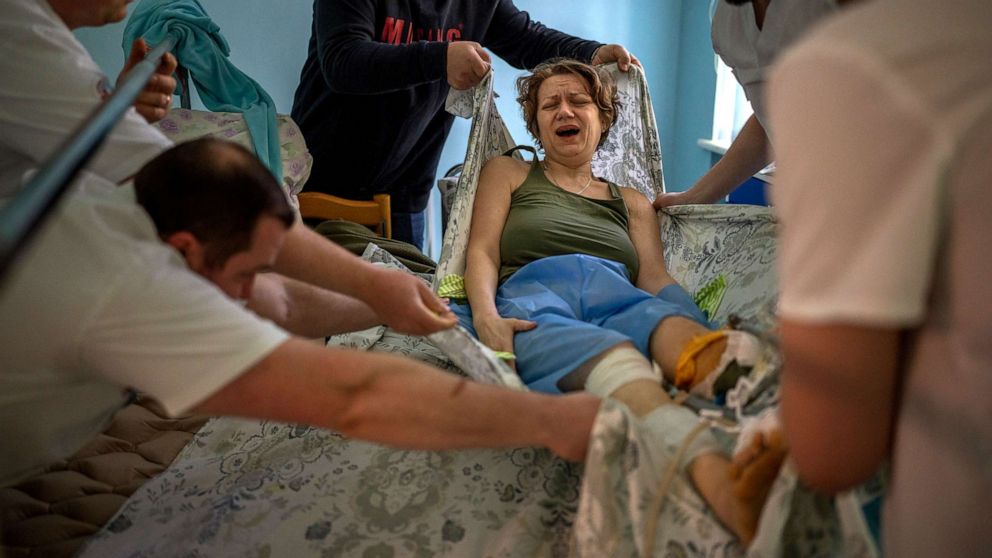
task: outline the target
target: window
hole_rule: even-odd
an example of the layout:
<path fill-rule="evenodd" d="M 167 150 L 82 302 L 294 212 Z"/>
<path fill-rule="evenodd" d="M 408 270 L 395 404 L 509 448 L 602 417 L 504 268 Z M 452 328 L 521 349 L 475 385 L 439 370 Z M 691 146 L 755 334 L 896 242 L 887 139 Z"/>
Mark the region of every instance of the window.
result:
<path fill-rule="evenodd" d="M 742 88 L 738 83 L 729 67 L 724 64 L 718 56 L 714 56 L 716 65 L 716 90 L 714 108 L 712 143 L 717 146 L 722 146 L 725 150 L 736 137 L 746 121 L 753 112 Z"/>

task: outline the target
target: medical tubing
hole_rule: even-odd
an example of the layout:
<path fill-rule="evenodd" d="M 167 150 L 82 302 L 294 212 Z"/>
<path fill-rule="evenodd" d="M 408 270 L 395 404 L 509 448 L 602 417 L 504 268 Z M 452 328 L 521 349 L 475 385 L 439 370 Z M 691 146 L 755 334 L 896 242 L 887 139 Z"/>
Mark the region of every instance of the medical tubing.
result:
<path fill-rule="evenodd" d="M 678 471 L 680 463 L 684 457 L 689 447 L 696 437 L 709 427 L 709 423 L 705 420 L 701 420 L 690 432 L 680 446 L 666 470 L 659 484 L 659 488 L 651 502 L 646 515 L 647 521 L 644 531 L 644 537 L 642 541 L 643 555 L 648 557 L 653 556 L 658 520 L 663 508 L 666 498 Z"/>

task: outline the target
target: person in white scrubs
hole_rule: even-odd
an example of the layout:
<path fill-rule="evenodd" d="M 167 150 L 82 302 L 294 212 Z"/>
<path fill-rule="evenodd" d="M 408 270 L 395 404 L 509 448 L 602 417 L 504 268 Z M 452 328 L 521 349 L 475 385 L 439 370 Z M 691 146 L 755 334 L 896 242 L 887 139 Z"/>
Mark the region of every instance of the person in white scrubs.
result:
<path fill-rule="evenodd" d="M 731 70 L 742 87 L 754 111 L 719 162 L 686 191 L 664 193 L 655 198 L 656 209 L 672 205 L 714 203 L 724 198 L 734 189 L 773 160 L 764 94 L 764 87 L 767 74 L 779 55 L 821 19 L 834 13 L 837 8 L 837 0 L 724 0 L 718 4 L 712 23 L 712 41 L 714 50 Z"/>

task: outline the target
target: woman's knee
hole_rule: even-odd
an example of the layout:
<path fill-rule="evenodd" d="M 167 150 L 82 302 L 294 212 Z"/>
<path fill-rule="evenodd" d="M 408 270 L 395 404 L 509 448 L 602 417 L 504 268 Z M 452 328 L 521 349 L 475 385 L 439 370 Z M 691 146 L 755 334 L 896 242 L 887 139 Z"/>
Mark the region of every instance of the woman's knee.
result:
<path fill-rule="evenodd" d="M 594 394 L 605 397 L 614 392 L 618 387 L 636 380 L 649 379 L 656 382 L 658 377 L 648 359 L 630 342 L 624 342 L 610 348 L 589 360 L 559 381 L 558 386 L 563 391 L 574 391 L 584 389 Z"/>

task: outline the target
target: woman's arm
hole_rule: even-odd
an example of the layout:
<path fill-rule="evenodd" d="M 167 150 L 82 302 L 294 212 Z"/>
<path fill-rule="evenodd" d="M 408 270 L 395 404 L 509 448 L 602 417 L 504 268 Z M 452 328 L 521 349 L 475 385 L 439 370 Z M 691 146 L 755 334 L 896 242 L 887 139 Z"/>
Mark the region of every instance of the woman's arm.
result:
<path fill-rule="evenodd" d="M 331 92 L 363 95 L 387 93 L 446 78 L 446 61 L 451 43 L 435 41 L 406 41 L 413 22 L 406 22 L 392 13 L 388 14 L 372 0 L 319 0 L 314 3 L 313 31 L 318 60 L 326 85 Z M 380 30 L 376 24 L 384 25 Z"/>
<path fill-rule="evenodd" d="M 629 234 L 635 248 L 639 262 L 639 270 L 638 275 L 635 279 L 635 286 L 652 294 L 656 294 L 664 287 L 676 281 L 669 275 L 665 266 L 662 242 L 657 214 L 650 201 L 641 192 L 624 187 L 621 191 L 628 208 L 629 218 Z"/>
<path fill-rule="evenodd" d="M 513 332 L 532 327 L 529 323 L 518 320 L 503 320 L 496 309 L 495 300 L 500 264 L 500 241 L 507 216 L 513 191 L 526 178 L 527 164 L 508 157 L 498 157 L 489 161 L 482 170 L 476 195 L 466 258 L 465 280 L 467 293 L 473 316 L 473 323 L 482 342 L 493 349 L 511 352 Z"/>

